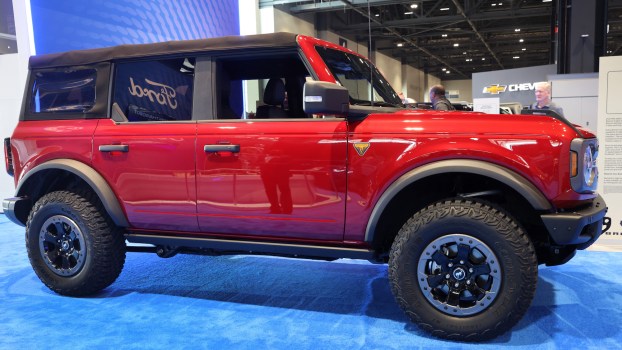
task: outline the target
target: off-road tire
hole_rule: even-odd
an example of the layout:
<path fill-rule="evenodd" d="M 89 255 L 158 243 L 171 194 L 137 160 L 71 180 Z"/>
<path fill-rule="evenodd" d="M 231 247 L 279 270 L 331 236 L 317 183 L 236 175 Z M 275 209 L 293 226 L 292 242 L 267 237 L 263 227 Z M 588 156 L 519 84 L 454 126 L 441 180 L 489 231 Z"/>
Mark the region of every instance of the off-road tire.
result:
<path fill-rule="evenodd" d="M 58 294 L 70 296 L 84 296 L 98 292 L 113 283 L 119 275 L 124 265 L 126 249 L 123 234 L 110 218 L 95 195 L 87 190 L 63 191 L 47 193 L 35 203 L 26 223 L 26 244 L 30 262 L 37 276 L 47 287 Z"/>
<path fill-rule="evenodd" d="M 403 225 L 392 246 L 389 262 L 389 277 L 392 291 L 400 306 L 417 326 L 439 338 L 466 341 L 479 341 L 493 338 L 506 331 L 518 322 L 529 307 L 534 295 L 537 283 L 537 259 L 533 245 L 520 225 L 508 214 L 483 202 L 476 200 L 455 199 L 438 202 L 419 211 Z M 483 280 L 472 293 L 468 288 L 474 289 L 476 280 Z M 448 248 L 459 249 L 459 254 L 451 253 Z M 468 256 L 467 260 L 458 258 Z"/>

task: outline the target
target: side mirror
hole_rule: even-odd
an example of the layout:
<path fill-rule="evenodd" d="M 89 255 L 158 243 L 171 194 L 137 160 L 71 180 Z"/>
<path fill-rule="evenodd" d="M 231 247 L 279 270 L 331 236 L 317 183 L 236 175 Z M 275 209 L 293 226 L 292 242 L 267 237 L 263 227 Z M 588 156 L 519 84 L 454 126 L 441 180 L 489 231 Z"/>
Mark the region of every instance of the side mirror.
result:
<path fill-rule="evenodd" d="M 303 91 L 303 108 L 306 114 L 338 114 L 343 115 L 348 113 L 349 109 L 349 93 L 347 89 L 337 84 L 318 81 L 310 81 L 305 83 Z"/>

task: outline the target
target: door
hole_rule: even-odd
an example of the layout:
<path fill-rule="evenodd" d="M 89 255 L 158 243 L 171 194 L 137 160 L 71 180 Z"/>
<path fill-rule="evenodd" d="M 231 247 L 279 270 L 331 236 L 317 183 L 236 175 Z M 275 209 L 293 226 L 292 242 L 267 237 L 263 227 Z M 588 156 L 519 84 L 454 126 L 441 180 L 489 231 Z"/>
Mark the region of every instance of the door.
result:
<path fill-rule="evenodd" d="M 140 124 L 136 123 L 116 124 L 108 120 L 100 121 L 94 140 L 94 165 L 112 187 L 126 212 L 130 225 L 135 228 L 182 231 L 197 231 L 194 150 L 194 144 L 196 133 L 196 123 L 178 124 Z"/>
<path fill-rule="evenodd" d="M 144 229 L 198 232 L 196 213 L 195 144 L 197 122 L 191 121 L 194 73 L 194 59 L 176 58 L 161 60 L 157 59 L 116 64 L 112 103 L 112 119 L 100 120 L 94 136 L 94 148 L 93 165 L 106 179 L 119 199 L 132 228 Z"/>
<path fill-rule="evenodd" d="M 342 119 L 300 119 L 219 120 L 199 122 L 197 141 L 197 202 L 199 227 L 204 233 L 245 235 L 299 239 L 343 241 L 346 193 L 346 121 Z"/>

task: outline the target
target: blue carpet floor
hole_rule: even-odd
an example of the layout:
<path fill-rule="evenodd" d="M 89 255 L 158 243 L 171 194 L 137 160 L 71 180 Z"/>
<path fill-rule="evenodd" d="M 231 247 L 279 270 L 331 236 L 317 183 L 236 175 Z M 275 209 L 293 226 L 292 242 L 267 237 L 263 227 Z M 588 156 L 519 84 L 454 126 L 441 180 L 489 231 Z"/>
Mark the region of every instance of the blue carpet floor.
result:
<path fill-rule="evenodd" d="M 98 295 L 86 298 L 62 297 L 51 292 L 40 282 L 30 268 L 24 245 L 23 228 L 12 224 L 0 213 L 0 349 L 193 349 L 473 349 L 622 349 L 622 275 L 619 264 L 622 253 L 582 251 L 568 264 L 556 267 L 541 267 L 535 300 L 526 315 L 513 331 L 485 344 L 467 344 L 438 340 L 430 337 L 409 323 L 394 301 L 388 285 L 386 266 L 348 260 L 325 262 L 252 256 L 234 256 L 214 257 L 180 255 L 164 260 L 153 254 L 129 253 L 124 270 L 117 281 Z"/>

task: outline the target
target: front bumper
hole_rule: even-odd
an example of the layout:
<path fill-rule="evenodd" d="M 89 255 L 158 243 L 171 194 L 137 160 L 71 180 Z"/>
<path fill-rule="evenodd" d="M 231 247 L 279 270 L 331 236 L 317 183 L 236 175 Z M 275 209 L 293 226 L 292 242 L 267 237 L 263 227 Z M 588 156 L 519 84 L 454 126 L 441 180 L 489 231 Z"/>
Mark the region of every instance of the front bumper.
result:
<path fill-rule="evenodd" d="M 540 215 L 548 231 L 554 242 L 558 245 L 575 245 L 579 249 L 584 249 L 588 247 L 598 239 L 602 232 L 603 219 L 608 209 L 604 200 L 599 194 L 593 201 L 591 205 L 579 210 Z"/>

